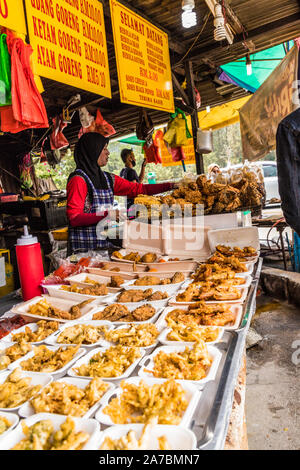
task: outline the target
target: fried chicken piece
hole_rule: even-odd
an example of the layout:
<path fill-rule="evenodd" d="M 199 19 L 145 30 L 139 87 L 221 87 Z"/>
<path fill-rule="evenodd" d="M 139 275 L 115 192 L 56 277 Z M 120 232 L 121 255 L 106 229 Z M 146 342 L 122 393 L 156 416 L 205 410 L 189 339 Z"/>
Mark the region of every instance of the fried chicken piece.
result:
<path fill-rule="evenodd" d="M 138 252 L 132 252 L 128 254 L 123 257 L 124 260 L 135 261 L 135 262 L 139 262 L 141 259 L 140 254 L 139 256 Z"/>
<path fill-rule="evenodd" d="M 186 279 L 185 278 L 184 274 L 180 272 L 176 272 L 171 279 L 171 283 L 174 284 L 182 282 Z"/>
<path fill-rule="evenodd" d="M 112 254 L 112 256 L 117 257 L 115 258 L 123 259 L 123 255 L 118 251 L 114 251 Z"/>
<path fill-rule="evenodd" d="M 168 298 L 168 294 L 165 292 L 158 291 L 156 292 L 155 292 L 149 296 L 147 298 L 148 301 L 156 301 L 163 300 L 167 298 Z"/>
<path fill-rule="evenodd" d="M 189 190 L 186 194 L 185 197 L 185 201 L 194 204 L 202 204 L 203 200 L 203 198 L 201 193 L 199 190 L 193 191 Z"/>
<path fill-rule="evenodd" d="M 124 283 L 124 278 L 116 275 L 117 276 L 111 276 L 111 281 L 108 285 L 109 287 L 113 287 L 118 288 Z"/>
<path fill-rule="evenodd" d="M 201 192 L 204 186 L 207 182 L 207 178 L 205 174 L 204 174 L 197 176 L 196 183 L 197 185 L 200 190 Z"/>
<path fill-rule="evenodd" d="M 152 276 L 144 276 L 135 280 L 134 285 L 139 286 L 143 286 L 158 285 L 160 284 L 160 280 L 158 277 Z"/>
<path fill-rule="evenodd" d="M 161 199 L 162 204 L 166 204 L 166 205 L 170 206 L 177 203 L 176 199 L 171 195 L 165 195 L 167 196 L 163 196 Z"/>
<path fill-rule="evenodd" d="M 157 259 L 157 255 L 154 253 L 147 253 L 143 255 L 141 259 L 141 262 L 148 263 L 152 263 L 156 261 Z"/>
<path fill-rule="evenodd" d="M 147 304 L 146 304 L 135 309 L 132 313 L 132 315 L 136 321 L 145 321 L 149 319 L 155 314 L 156 310 L 151 305 Z"/>
<path fill-rule="evenodd" d="M 93 316 L 93 320 L 102 320 L 117 321 L 121 318 L 125 317 L 125 316 L 130 314 L 130 312 L 126 306 L 119 304 L 115 303 L 106 307 L 103 311 L 95 313 Z M 114 318 L 114 320 L 111 319 Z"/>
<path fill-rule="evenodd" d="M 117 301 L 126 303 L 129 302 L 139 302 L 145 300 L 152 295 L 153 292 L 152 289 L 143 290 L 139 290 L 129 289 L 130 290 L 125 290 L 120 293 L 117 298 Z"/>

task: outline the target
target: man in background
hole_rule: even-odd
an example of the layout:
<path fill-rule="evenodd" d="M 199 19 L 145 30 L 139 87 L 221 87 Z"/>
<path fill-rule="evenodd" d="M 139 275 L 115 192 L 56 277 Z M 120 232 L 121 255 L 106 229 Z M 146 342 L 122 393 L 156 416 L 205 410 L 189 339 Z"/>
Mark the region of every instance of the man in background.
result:
<path fill-rule="evenodd" d="M 141 168 L 140 175 L 138 175 L 135 169 L 136 163 L 135 156 L 132 149 L 123 149 L 121 152 L 121 158 L 125 165 L 125 166 L 120 173 L 120 177 L 132 182 L 143 183 L 145 175 L 145 169 L 147 162 L 144 158 Z M 134 199 L 127 199 L 127 211 L 134 203 Z"/>

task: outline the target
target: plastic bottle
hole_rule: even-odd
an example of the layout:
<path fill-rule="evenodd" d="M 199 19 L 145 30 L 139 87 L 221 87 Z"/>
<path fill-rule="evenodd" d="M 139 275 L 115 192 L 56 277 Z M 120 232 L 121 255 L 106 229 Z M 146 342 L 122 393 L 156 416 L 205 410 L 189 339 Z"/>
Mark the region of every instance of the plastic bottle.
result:
<path fill-rule="evenodd" d="M 37 239 L 37 237 L 33 237 L 32 235 L 28 234 L 28 230 L 27 226 L 24 226 L 24 234 L 17 241 L 16 248 L 16 252 L 19 275 L 22 291 L 22 296 L 24 301 L 28 300 L 36 296 L 41 295 L 42 291 L 40 286 L 41 282 L 44 278 L 44 271 L 40 244 Z"/>

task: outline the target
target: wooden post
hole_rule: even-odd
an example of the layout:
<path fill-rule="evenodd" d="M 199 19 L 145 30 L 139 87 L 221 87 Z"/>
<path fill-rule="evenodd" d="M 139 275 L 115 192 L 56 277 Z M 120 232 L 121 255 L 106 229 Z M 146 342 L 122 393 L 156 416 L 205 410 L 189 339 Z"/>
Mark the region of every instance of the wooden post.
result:
<path fill-rule="evenodd" d="M 197 131 L 199 127 L 198 113 L 196 103 L 196 98 L 194 81 L 193 70 L 193 66 L 192 61 L 186 61 L 185 64 L 185 71 L 186 77 L 187 87 L 186 91 L 189 98 L 190 104 L 195 110 L 191 116 L 192 130 L 196 164 L 196 171 L 198 175 L 204 173 L 203 155 L 197 151 Z"/>

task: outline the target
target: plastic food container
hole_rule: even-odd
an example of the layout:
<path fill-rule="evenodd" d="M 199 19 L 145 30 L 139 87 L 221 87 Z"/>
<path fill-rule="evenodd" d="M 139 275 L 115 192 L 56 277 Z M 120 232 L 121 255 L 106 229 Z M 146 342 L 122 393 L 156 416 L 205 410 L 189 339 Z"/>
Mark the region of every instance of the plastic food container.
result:
<path fill-rule="evenodd" d="M 94 275 L 107 277 L 111 275 L 112 275 L 112 271 L 106 270 L 104 270 L 100 268 L 96 268 L 90 267 L 92 268 L 87 268 L 87 274 L 89 277 L 89 273 Z M 117 275 L 118 275 L 122 276 L 125 281 L 134 279 L 136 278 L 138 273 L 136 272 L 128 272 L 124 270 L 120 271 L 114 273 Z M 143 272 L 145 271 L 140 271 Z"/>
<path fill-rule="evenodd" d="M 150 369 L 150 370 L 154 367 L 154 363 L 153 359 L 160 351 L 164 351 L 166 354 L 183 352 L 187 347 L 184 345 L 178 345 L 176 346 L 163 346 L 156 348 L 152 354 L 146 356 L 141 360 L 139 364 L 140 368 L 138 375 L 143 378 L 152 377 L 152 375 L 144 369 Z M 207 373 L 206 377 L 200 380 L 196 380 L 176 379 L 178 382 L 183 383 L 181 382 L 191 383 L 198 386 L 202 386 L 209 381 L 214 380 L 221 360 L 222 354 L 216 347 L 207 345 L 207 348 L 210 355 L 213 359 L 212 363 Z M 193 345 L 189 348 L 192 349 Z"/>
<path fill-rule="evenodd" d="M 94 404 L 81 418 L 89 418 L 93 417 L 96 411 L 99 407 L 104 401 L 108 393 L 112 391 L 116 387 L 112 384 L 106 381 L 108 388 L 99 401 Z M 92 378 L 85 380 L 78 378 L 63 377 L 63 378 L 57 380 L 54 382 L 63 382 L 70 385 L 73 385 L 81 389 L 85 389 Z M 27 418 L 35 414 L 36 414 L 34 409 L 29 400 L 23 405 L 19 409 L 18 414 L 23 418 Z M 73 415 L 68 415 L 71 416 Z"/>
<path fill-rule="evenodd" d="M 18 345 L 17 344 L 16 342 L 3 342 L 3 344 L 1 340 L 0 345 L 0 356 L 2 356 L 2 352 L 3 352 L 8 348 L 14 345 Z M 12 362 L 8 366 L 3 369 L 0 369 L 0 374 L 5 371 L 7 371 L 9 368 L 9 366 L 14 366 L 15 363 L 17 363 L 17 360 Z M 26 354 L 23 355 L 21 359 L 24 357 L 25 357 Z"/>
<path fill-rule="evenodd" d="M 144 300 L 140 302 L 118 302 L 117 298 L 119 294 L 115 294 L 110 301 L 109 304 L 115 303 L 119 303 L 123 305 L 126 305 L 130 311 L 143 305 L 148 303 L 149 304 L 155 308 L 156 310 L 161 309 L 167 306 L 168 303 L 171 298 L 171 295 L 166 298 L 166 299 L 154 301 L 150 301 Z M 141 290 L 145 290 L 148 288 L 145 288 L 141 287 Z"/>
<path fill-rule="evenodd" d="M 19 421 L 19 419 L 17 415 L 16 414 L 2 411 L 0 411 L 0 419 L 2 418 L 6 418 L 11 424 L 8 429 L 1 434 L 0 435 L 0 441 L 7 436 L 7 434 L 11 432 L 17 425 Z"/>
<path fill-rule="evenodd" d="M 52 376 L 49 374 L 42 373 L 38 374 L 30 372 L 24 371 L 22 371 L 22 378 L 29 377 L 31 378 L 31 381 L 30 386 L 42 385 L 42 388 L 48 385 L 52 382 Z M 0 385 L 4 383 L 12 371 L 10 370 L 0 374 Z M 16 407 L 12 408 L 0 408 L 1 411 L 8 411 L 16 413 L 26 402 L 26 400 L 24 403 Z"/>
<path fill-rule="evenodd" d="M 149 443 L 144 450 L 159 450 L 157 437 L 165 436 L 172 450 L 195 450 L 197 445 L 197 440 L 195 435 L 192 431 L 181 426 L 171 425 L 152 425 L 149 434 Z M 108 437 L 114 440 L 119 439 L 126 436 L 129 431 L 133 430 L 138 440 L 140 438 L 145 424 L 128 424 L 126 425 L 117 425 L 109 427 L 102 432 L 98 448 L 100 448 L 106 437 Z"/>
<path fill-rule="evenodd" d="M 38 330 L 38 326 L 37 323 L 29 323 L 19 328 L 14 330 L 6 336 L 2 338 L 1 342 L 12 342 L 12 339 L 15 334 L 19 334 L 20 333 L 25 332 L 25 328 L 28 327 L 30 328 L 32 332 L 36 332 Z M 47 338 L 37 342 L 31 342 L 28 344 L 34 345 L 38 345 L 46 342 Z M 51 320 L 55 321 L 57 320 L 53 319 Z M 51 336 L 53 335 L 49 335 L 48 338 Z"/>
<path fill-rule="evenodd" d="M 231 304 L 230 307 L 231 312 L 235 315 L 235 320 L 233 324 L 229 324 L 224 326 L 219 326 L 217 327 L 223 329 L 228 330 L 233 330 L 238 329 L 240 324 L 243 313 L 243 309 L 242 305 L 236 304 Z M 172 306 L 174 307 L 166 307 L 156 323 L 157 328 L 168 328 L 168 325 L 165 319 L 168 314 L 176 308 L 176 309 L 180 308 L 180 310 L 188 311 L 186 310 L 188 310 L 187 306 L 183 306 L 182 308 L 177 306 L 176 307 Z"/>
<path fill-rule="evenodd" d="M 114 294 L 110 294 L 101 296 L 97 296 L 77 293 L 75 292 L 71 292 L 61 289 L 62 285 L 48 285 L 44 286 L 48 292 L 50 297 L 54 297 L 67 300 L 72 300 L 77 303 L 81 302 L 85 300 L 92 299 L 94 305 L 105 304 L 110 301 Z"/>
<path fill-rule="evenodd" d="M 67 328 L 77 325 L 85 325 L 97 327 L 98 326 L 107 326 L 108 330 L 112 329 L 112 324 L 107 321 L 98 320 L 100 321 L 95 320 L 85 321 L 78 320 L 76 321 L 68 322 L 61 326 L 58 331 L 55 332 L 43 341 L 47 344 L 58 346 L 64 346 L 77 345 L 74 343 L 58 343 L 57 340 L 61 333 Z M 100 340 L 92 344 L 82 344 L 81 347 L 86 348 L 90 348 L 103 346 L 107 346 L 107 341 L 105 341 L 104 336 Z"/>
<path fill-rule="evenodd" d="M 67 374 L 71 377 L 86 379 L 92 378 L 88 376 L 81 376 L 77 375 L 74 369 L 84 364 L 88 364 L 91 358 L 99 352 L 103 352 L 110 347 L 103 348 L 99 347 L 94 349 L 86 354 L 78 360 L 76 362 L 68 371 Z M 141 356 L 130 365 L 127 369 L 121 376 L 115 377 L 99 377 L 106 381 L 112 381 L 121 380 L 128 377 L 133 371 L 143 357 L 146 352 L 140 347 L 140 352 Z"/>
<path fill-rule="evenodd" d="M 260 250 L 259 233 L 257 227 L 237 227 L 235 228 L 226 229 L 210 230 L 208 233 L 208 238 L 210 247 L 212 252 L 215 252 L 217 245 L 223 245 L 228 246 L 232 248 L 236 247 L 243 248 L 247 246 L 253 247 L 257 251 L 258 255 Z"/>
<path fill-rule="evenodd" d="M 99 422 L 93 419 L 77 418 L 71 417 L 75 424 L 75 431 L 77 432 L 82 431 L 87 433 L 91 436 L 81 450 L 94 450 L 96 444 L 99 440 L 100 428 Z M 29 427 L 42 420 L 51 420 L 54 428 L 54 432 L 60 429 L 60 425 L 66 421 L 67 416 L 48 413 L 39 413 L 25 419 L 25 425 Z M 17 427 L 8 434 L 5 438 L 0 440 L 0 450 L 10 450 L 23 439 L 26 437 L 23 432 L 21 422 Z"/>
<path fill-rule="evenodd" d="M 195 410 L 201 397 L 202 393 L 195 385 L 188 383 L 180 383 L 185 393 L 185 396 L 188 402 L 187 408 L 183 414 L 180 424 L 180 426 L 185 427 L 189 427 L 191 421 Z M 118 387 L 110 393 L 106 398 L 105 401 L 98 410 L 95 416 L 95 419 L 104 424 L 110 426 L 115 426 L 115 424 L 112 420 L 109 415 L 103 413 L 104 408 L 109 404 L 110 400 L 114 397 L 120 396 L 122 393 L 122 387 Z M 131 377 L 127 379 L 126 378 L 125 382 L 137 385 L 142 381 L 149 386 L 153 386 L 155 384 L 162 384 L 167 380 L 161 379 L 146 378 L 136 377 Z"/>
<path fill-rule="evenodd" d="M 111 275 L 110 277 L 106 276 L 101 276 L 93 274 L 85 273 L 86 272 L 71 276 L 66 278 L 66 281 L 69 281 L 70 285 L 74 285 L 75 284 L 79 287 L 88 287 L 92 286 L 92 284 L 84 281 L 87 277 L 94 281 L 99 283 L 102 284 L 107 284 L 111 282 Z M 109 293 L 115 293 L 120 291 L 121 289 L 126 287 L 129 281 L 127 280 L 119 287 L 107 287 Z M 113 273 L 112 276 L 117 275 L 119 276 L 119 273 Z"/>
<path fill-rule="evenodd" d="M 100 270 L 101 271 L 105 271 L 108 275 L 109 276 L 116 274 L 124 273 L 131 274 L 135 274 L 138 272 L 144 272 L 147 270 L 147 266 L 143 264 L 136 264 L 136 266 L 133 265 L 133 261 L 126 262 L 122 261 L 118 258 L 117 258 L 113 256 L 111 257 L 115 259 L 112 261 L 106 261 L 104 260 L 103 262 L 108 265 L 108 269 L 118 268 L 121 270 L 119 271 L 114 271 L 104 270 L 103 268 L 99 268 L 95 266 L 89 266 L 86 268 L 88 273 L 98 274 Z"/>
<path fill-rule="evenodd" d="M 114 321 L 112 322 L 108 320 L 99 320 L 99 321 L 107 321 L 109 324 L 114 325 L 127 325 L 131 323 L 143 324 L 146 323 L 155 323 L 162 311 L 162 307 L 156 307 L 156 305 L 152 305 L 156 302 L 151 302 L 150 304 L 156 309 L 155 313 L 150 319 L 143 321 L 127 322 L 129 321 L 122 321 L 122 319 L 118 321 Z M 86 322 L 89 318 L 93 320 L 93 316 L 98 312 L 104 311 L 103 310 L 107 307 L 103 306 L 99 306 L 98 308 L 93 309 L 93 310 L 86 318 Z M 143 305 L 145 305 L 150 302 L 142 302 L 140 303 L 133 304 L 131 303 L 125 306 L 127 306 L 129 311 L 131 312 L 137 308 Z M 97 319 L 93 321 L 98 321 Z M 115 303 L 117 302 L 113 302 L 111 303 Z M 126 304 L 122 304 L 120 305 L 124 305 Z"/>
<path fill-rule="evenodd" d="M 242 304 L 245 300 L 247 296 L 248 292 L 248 288 L 240 288 L 239 290 L 241 294 L 240 298 L 236 300 L 225 301 L 219 301 L 215 300 L 209 301 L 205 301 L 206 304 Z M 191 305 L 197 302 L 198 301 L 188 302 L 181 302 L 176 300 L 176 296 L 185 291 L 185 289 L 183 289 L 179 291 L 169 299 L 169 305 L 183 306 L 190 305 Z"/>
<path fill-rule="evenodd" d="M 252 277 L 249 275 L 243 276 L 237 273 L 235 277 L 244 278 L 245 282 L 244 284 L 240 284 L 233 286 L 240 289 L 244 289 L 249 288 L 252 282 Z M 188 279 L 182 284 L 181 288 L 184 289 L 190 284 L 194 283 L 195 282 L 195 284 L 200 285 L 204 283 L 206 281 L 196 281 L 196 283 L 193 279 Z"/>
<path fill-rule="evenodd" d="M 134 286 L 135 280 L 131 280 L 133 281 L 129 281 L 125 288 L 125 290 L 130 289 L 138 290 L 143 289 L 150 289 L 150 288 L 155 292 L 159 291 L 162 292 L 166 292 L 171 295 L 172 294 L 178 291 L 184 283 L 185 281 L 180 282 L 178 283 L 162 285 L 145 285 L 141 286 L 135 285 Z"/>
<path fill-rule="evenodd" d="M 51 376 L 56 379 L 63 377 L 70 366 L 86 353 L 86 350 L 82 348 L 79 348 L 77 352 L 73 358 L 66 365 L 61 368 L 54 371 L 50 373 Z M 8 369 L 12 370 L 19 366 L 22 370 L 22 367 L 21 362 L 30 358 L 34 356 L 34 351 L 31 351 L 21 358 L 16 361 L 10 365 L 9 365 Z M 58 350 L 60 346 L 48 346 L 47 344 L 47 348 L 53 351 L 54 351 Z M 37 375 L 44 374 L 43 372 L 30 372 L 33 374 Z"/>
<path fill-rule="evenodd" d="M 182 345 L 187 346 L 193 346 L 195 342 L 179 341 L 167 340 L 167 335 L 173 330 L 170 328 L 165 328 L 160 334 L 159 338 L 158 339 L 161 344 L 168 346 Z M 208 328 L 218 329 L 219 333 L 215 341 L 207 342 L 208 345 L 212 345 L 217 343 L 221 341 L 224 331 L 225 330 L 219 327 L 214 327 L 200 326 L 197 328 L 201 329 Z"/>

